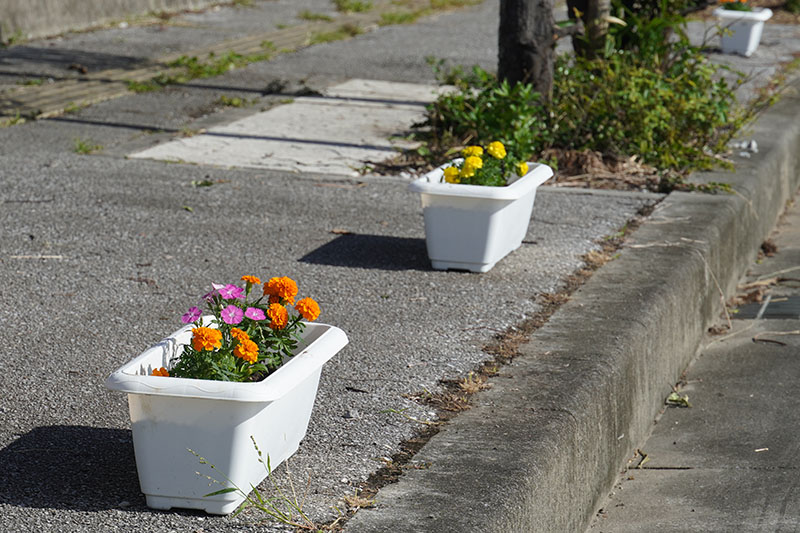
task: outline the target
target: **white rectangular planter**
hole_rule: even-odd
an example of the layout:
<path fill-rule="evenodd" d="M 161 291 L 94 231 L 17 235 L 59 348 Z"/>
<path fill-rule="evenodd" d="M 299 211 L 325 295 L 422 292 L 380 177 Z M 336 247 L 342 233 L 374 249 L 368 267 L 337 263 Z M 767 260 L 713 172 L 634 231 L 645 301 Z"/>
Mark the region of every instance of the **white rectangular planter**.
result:
<path fill-rule="evenodd" d="M 519 247 L 527 231 L 531 216 L 537 188 L 554 174 L 548 165 L 531 163 L 529 173 L 504 187 L 457 184 L 443 182 L 443 169 L 452 165 L 448 163 L 428 173 L 410 185 L 410 191 L 420 192 L 424 218 L 427 250 L 433 268 L 440 270 L 453 269 L 483 272 L 490 270 L 498 261 Z"/>
<path fill-rule="evenodd" d="M 141 487 L 149 507 L 157 509 L 183 508 L 202 509 L 211 514 L 229 514 L 243 502 L 244 496 L 236 492 L 208 497 L 203 495 L 231 486 L 222 476 L 226 476 L 246 493 L 266 477 L 266 468 L 259 461 L 251 436 L 273 469 L 295 452 L 306 433 L 323 365 L 349 342 L 343 331 L 333 326 L 312 323 L 307 324 L 295 356 L 263 381 L 243 383 L 151 376 L 153 368 L 165 367 L 190 342 L 192 324 L 182 328 L 112 373 L 106 381 L 107 388 L 127 393 L 137 468 Z M 216 469 L 203 465 L 189 449 L 208 460 Z M 211 483 L 206 475 L 218 480 L 222 485 Z"/>
<path fill-rule="evenodd" d="M 722 26 L 731 32 L 730 35 L 726 32 L 721 35 L 721 48 L 723 53 L 730 54 L 737 54 L 747 57 L 753 54 L 759 45 L 765 21 L 772 17 L 772 11 L 767 8 L 754 8 L 751 12 L 746 11 L 730 10 L 719 7 L 714 10 L 714 15 L 719 19 Z"/>

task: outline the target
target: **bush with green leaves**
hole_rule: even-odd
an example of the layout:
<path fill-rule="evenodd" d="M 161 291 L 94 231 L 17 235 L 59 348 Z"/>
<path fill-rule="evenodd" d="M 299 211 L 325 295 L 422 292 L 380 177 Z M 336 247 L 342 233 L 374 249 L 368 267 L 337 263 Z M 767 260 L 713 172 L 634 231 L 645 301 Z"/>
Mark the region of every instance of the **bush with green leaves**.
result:
<path fill-rule="evenodd" d="M 519 84 L 512 86 L 506 81 L 498 82 L 494 76 L 475 66 L 469 76 L 458 70 L 444 75 L 450 77 L 448 81 L 455 84 L 456 90 L 444 94 L 428 107 L 426 125 L 430 127 L 432 148 L 433 152 L 440 152 L 452 146 L 475 144 L 484 144 L 497 139 L 522 159 L 536 151 L 534 147 L 547 130 L 541 96 L 535 92 L 530 84 Z"/>
<path fill-rule="evenodd" d="M 476 67 L 468 74 L 459 69 L 444 74 L 441 65 L 435 65 L 441 80 L 455 85 L 455 90 L 445 94 L 427 107 L 426 134 L 433 157 L 449 155 L 462 146 L 499 140 L 521 160 L 528 160 L 549 149 L 591 150 L 618 157 L 638 156 L 641 161 L 666 171 L 685 173 L 692 170 L 709 168 L 719 163 L 715 154 L 723 151 L 728 140 L 744 123 L 748 113 L 737 106 L 733 89 L 718 73 L 723 67 L 709 62 L 698 47 L 692 45 L 683 29 L 683 16 L 665 12 L 650 19 L 630 14 L 626 19 L 628 25 L 611 33 L 607 50 L 599 60 L 563 55 L 556 59 L 552 99 L 547 105 L 529 84 L 511 85 Z"/>

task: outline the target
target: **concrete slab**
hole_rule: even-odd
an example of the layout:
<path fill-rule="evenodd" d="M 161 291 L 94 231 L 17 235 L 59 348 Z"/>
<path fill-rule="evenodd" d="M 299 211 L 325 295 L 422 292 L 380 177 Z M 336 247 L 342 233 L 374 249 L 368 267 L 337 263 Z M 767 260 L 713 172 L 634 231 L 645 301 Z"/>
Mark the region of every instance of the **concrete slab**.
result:
<path fill-rule="evenodd" d="M 210 130 L 200 135 L 179 139 L 135 153 L 129 157 L 229 167 L 252 168 L 351 176 L 356 176 L 371 162 L 383 162 L 397 155 L 398 149 L 409 146 L 400 137 L 406 134 L 412 125 L 424 118 L 424 107 L 443 90 L 439 87 L 430 85 L 355 79 L 330 87 L 322 96 L 298 97 L 291 102 Z"/>

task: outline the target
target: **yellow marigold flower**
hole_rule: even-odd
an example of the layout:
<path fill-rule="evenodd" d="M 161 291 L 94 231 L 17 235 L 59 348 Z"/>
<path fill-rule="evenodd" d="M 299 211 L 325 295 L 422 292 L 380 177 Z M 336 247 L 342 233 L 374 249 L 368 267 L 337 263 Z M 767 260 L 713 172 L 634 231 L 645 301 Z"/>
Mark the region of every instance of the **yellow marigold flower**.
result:
<path fill-rule="evenodd" d="M 247 340 L 240 341 L 234 349 L 234 355 L 250 363 L 255 363 L 258 359 L 258 345 L 249 339 Z"/>
<path fill-rule="evenodd" d="M 169 373 L 166 368 L 162 367 L 154 369 L 153 370 L 151 375 L 155 376 L 168 377 L 169 377 Z"/>
<path fill-rule="evenodd" d="M 444 170 L 444 181 L 448 183 L 459 183 L 460 179 L 458 178 L 459 170 L 455 167 L 449 167 Z"/>
<path fill-rule="evenodd" d="M 192 329 L 193 336 L 192 339 L 192 345 L 195 350 L 200 351 L 206 350 L 208 351 L 212 351 L 216 348 L 221 348 L 222 333 L 217 329 L 202 327 Z"/>
<path fill-rule="evenodd" d="M 241 280 L 251 284 L 253 285 L 257 285 L 261 284 L 261 280 L 258 277 L 250 275 L 245 275 L 241 277 Z"/>
<path fill-rule="evenodd" d="M 481 156 L 483 153 L 483 148 L 480 146 L 468 146 L 462 150 L 462 154 L 464 157 L 475 156 Z"/>
<path fill-rule="evenodd" d="M 464 166 L 468 165 L 475 169 L 482 168 L 483 164 L 483 160 L 479 157 L 475 156 L 468 156 L 464 162 Z"/>
<path fill-rule="evenodd" d="M 520 177 L 524 176 L 528 173 L 529 169 L 527 162 L 521 162 L 517 164 L 517 173 Z"/>
<path fill-rule="evenodd" d="M 503 144 L 498 141 L 494 141 L 487 146 L 487 152 L 491 155 L 497 159 L 502 159 L 506 157 L 506 150 Z"/>
<path fill-rule="evenodd" d="M 250 340 L 250 338 L 245 331 L 244 331 L 239 328 L 231 328 L 231 336 L 235 339 L 241 342 L 243 342 L 246 340 Z"/>
<path fill-rule="evenodd" d="M 461 169 L 459 173 L 459 179 L 470 178 L 475 175 L 475 167 L 465 162 Z"/>
<path fill-rule="evenodd" d="M 271 321 L 270 328 L 275 329 L 283 329 L 288 323 L 288 312 L 284 306 L 277 303 L 271 303 L 267 311 L 267 316 Z"/>
<path fill-rule="evenodd" d="M 298 301 L 295 308 L 304 319 L 311 321 L 316 320 L 320 314 L 320 306 L 311 298 L 307 297 Z"/>
<path fill-rule="evenodd" d="M 264 286 L 264 296 L 270 296 L 270 303 L 277 303 L 274 297 L 285 300 L 290 304 L 294 304 L 294 299 L 298 292 L 298 288 L 295 281 L 287 277 L 272 277 Z"/>

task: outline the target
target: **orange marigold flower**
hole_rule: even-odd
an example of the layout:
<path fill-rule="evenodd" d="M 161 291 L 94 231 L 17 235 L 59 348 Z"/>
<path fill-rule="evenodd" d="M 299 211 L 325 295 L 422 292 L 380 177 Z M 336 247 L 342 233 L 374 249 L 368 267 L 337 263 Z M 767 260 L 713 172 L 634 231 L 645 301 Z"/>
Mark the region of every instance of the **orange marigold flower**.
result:
<path fill-rule="evenodd" d="M 250 363 L 255 363 L 258 359 L 258 345 L 249 339 L 240 341 L 234 349 L 234 355 Z"/>
<path fill-rule="evenodd" d="M 304 318 L 307 320 L 312 321 L 316 320 L 320 314 L 320 306 L 311 298 L 307 297 L 298 301 L 295 308 L 300 314 Z"/>
<path fill-rule="evenodd" d="M 232 337 L 237 340 L 243 342 L 246 340 L 251 340 L 247 333 L 239 328 L 231 328 L 230 332 Z"/>
<path fill-rule="evenodd" d="M 200 351 L 206 350 L 208 351 L 212 351 L 216 348 L 221 348 L 222 332 L 216 329 L 205 327 L 192 328 L 193 337 L 192 338 L 192 345 L 195 350 Z"/>
<path fill-rule="evenodd" d="M 167 369 L 163 367 L 161 367 L 152 370 L 152 375 L 154 376 L 169 377 L 169 373 Z"/>
<path fill-rule="evenodd" d="M 264 296 L 270 296 L 270 302 L 273 303 L 273 296 L 287 301 L 289 304 L 293 304 L 298 291 L 297 285 L 295 281 L 287 277 L 272 277 L 264 286 Z"/>
<path fill-rule="evenodd" d="M 251 284 L 256 285 L 261 284 L 261 280 L 258 277 L 250 275 L 245 275 L 241 277 L 241 280 Z"/>
<path fill-rule="evenodd" d="M 288 312 L 284 306 L 273 302 L 269 307 L 267 311 L 267 316 L 271 319 L 270 328 L 275 329 L 283 329 L 288 323 Z"/>

